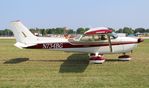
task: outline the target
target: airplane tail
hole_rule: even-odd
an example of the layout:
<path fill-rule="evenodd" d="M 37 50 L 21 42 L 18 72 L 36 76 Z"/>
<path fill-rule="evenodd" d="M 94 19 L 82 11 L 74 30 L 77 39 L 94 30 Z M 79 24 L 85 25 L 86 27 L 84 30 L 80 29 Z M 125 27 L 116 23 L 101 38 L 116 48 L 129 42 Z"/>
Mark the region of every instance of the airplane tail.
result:
<path fill-rule="evenodd" d="M 27 47 L 30 46 L 35 45 L 36 41 L 37 41 L 37 37 L 30 32 L 29 29 L 28 29 L 19 21 L 15 21 L 11 22 L 11 25 L 13 33 L 16 39 L 16 43 L 17 42 L 15 45 L 16 47 L 21 48 Z"/>

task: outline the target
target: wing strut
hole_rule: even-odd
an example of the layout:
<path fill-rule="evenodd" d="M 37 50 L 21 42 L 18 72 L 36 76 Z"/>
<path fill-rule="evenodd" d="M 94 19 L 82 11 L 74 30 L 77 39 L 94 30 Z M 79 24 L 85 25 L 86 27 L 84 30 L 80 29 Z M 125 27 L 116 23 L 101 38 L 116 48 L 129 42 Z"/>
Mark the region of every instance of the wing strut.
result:
<path fill-rule="evenodd" d="M 109 44 L 110 52 L 113 52 L 111 40 L 110 35 L 107 35 L 108 37 Z"/>

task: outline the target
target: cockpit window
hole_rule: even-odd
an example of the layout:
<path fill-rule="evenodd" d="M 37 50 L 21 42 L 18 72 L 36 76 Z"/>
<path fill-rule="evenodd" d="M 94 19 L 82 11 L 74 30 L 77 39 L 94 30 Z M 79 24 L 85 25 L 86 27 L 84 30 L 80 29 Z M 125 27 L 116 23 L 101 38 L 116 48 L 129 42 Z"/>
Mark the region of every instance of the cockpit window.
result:
<path fill-rule="evenodd" d="M 100 35 L 99 38 L 100 36 L 100 40 L 107 40 L 107 35 Z"/>
<path fill-rule="evenodd" d="M 84 35 L 80 40 L 81 41 L 93 41 L 93 37 L 91 36 Z"/>
<path fill-rule="evenodd" d="M 80 41 L 89 41 L 94 42 L 102 40 L 107 40 L 108 39 L 107 35 L 103 34 L 100 35 L 98 34 L 94 35 L 85 35 L 80 38 Z"/>
<path fill-rule="evenodd" d="M 118 37 L 116 33 L 114 32 L 107 34 L 101 34 L 87 35 L 80 35 L 74 38 L 74 41 L 79 42 L 104 42 L 108 41 L 108 36 L 110 36 L 110 39 L 116 39 Z"/>

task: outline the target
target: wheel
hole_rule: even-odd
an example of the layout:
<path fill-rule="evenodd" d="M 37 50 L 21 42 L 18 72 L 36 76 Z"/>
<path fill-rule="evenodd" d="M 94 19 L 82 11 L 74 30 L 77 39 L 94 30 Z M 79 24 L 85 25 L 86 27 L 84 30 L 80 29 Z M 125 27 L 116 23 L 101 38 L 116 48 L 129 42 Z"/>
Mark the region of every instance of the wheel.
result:
<path fill-rule="evenodd" d="M 128 55 L 122 55 L 117 58 L 121 61 L 130 61 L 131 59 L 132 58 Z"/>

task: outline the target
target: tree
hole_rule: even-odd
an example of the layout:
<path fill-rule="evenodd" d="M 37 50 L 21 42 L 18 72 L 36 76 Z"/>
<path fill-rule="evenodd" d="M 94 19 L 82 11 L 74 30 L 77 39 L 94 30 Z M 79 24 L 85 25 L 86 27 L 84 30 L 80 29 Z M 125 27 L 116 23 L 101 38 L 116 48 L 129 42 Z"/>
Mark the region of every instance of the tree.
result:
<path fill-rule="evenodd" d="M 4 29 L 6 30 L 0 30 L 0 36 L 13 36 L 13 32 L 10 30 L 8 29 Z"/>
<path fill-rule="evenodd" d="M 87 31 L 91 28 L 85 28 L 85 31 Z"/>
<path fill-rule="evenodd" d="M 134 32 L 136 33 L 140 32 L 138 33 L 144 33 L 145 31 L 145 29 L 143 28 L 136 28 Z"/>
<path fill-rule="evenodd" d="M 123 33 L 126 33 L 127 35 L 135 33 L 134 32 L 134 30 L 133 29 L 128 27 L 124 27 L 123 29 Z"/>
<path fill-rule="evenodd" d="M 149 33 L 149 29 L 146 29 L 145 32 Z"/>
<path fill-rule="evenodd" d="M 107 28 L 113 31 L 114 32 L 116 32 L 115 29 L 111 28 Z"/>
<path fill-rule="evenodd" d="M 0 36 L 4 36 L 4 31 L 2 30 L 0 30 Z"/>
<path fill-rule="evenodd" d="M 68 34 L 73 34 L 74 33 L 73 29 L 69 29 L 68 32 Z"/>
<path fill-rule="evenodd" d="M 115 32 L 118 33 L 126 33 L 127 35 L 135 33 L 134 32 L 134 30 L 133 29 L 128 27 L 124 27 L 123 29 L 120 29 Z"/>
<path fill-rule="evenodd" d="M 47 34 L 45 29 L 40 29 L 40 33 L 44 36 Z"/>
<path fill-rule="evenodd" d="M 85 30 L 84 28 L 78 28 L 76 32 L 78 33 L 76 34 L 82 34 L 86 31 Z"/>
<path fill-rule="evenodd" d="M 33 34 L 37 32 L 36 31 L 34 28 L 30 28 L 32 29 L 29 29 Z"/>
<path fill-rule="evenodd" d="M 123 29 L 120 28 L 120 29 L 115 32 L 117 33 L 123 33 Z"/>
<path fill-rule="evenodd" d="M 52 34 L 52 30 L 50 28 L 45 30 L 48 30 L 46 31 L 48 35 L 49 34 Z"/>
<path fill-rule="evenodd" d="M 64 28 L 57 28 L 55 29 L 56 33 L 57 34 L 64 34 Z"/>

